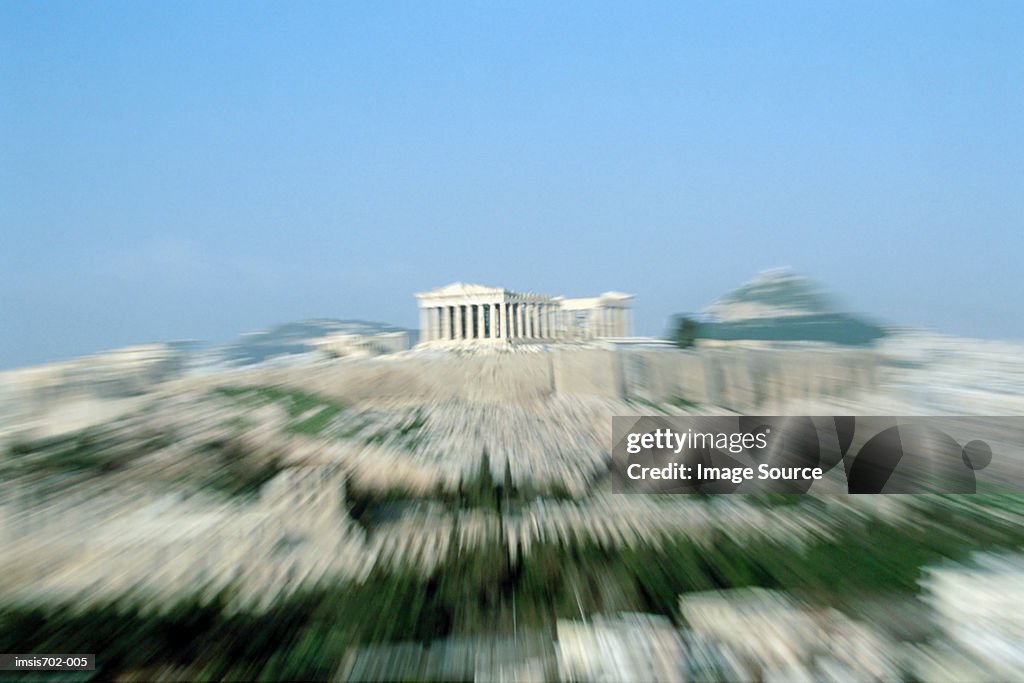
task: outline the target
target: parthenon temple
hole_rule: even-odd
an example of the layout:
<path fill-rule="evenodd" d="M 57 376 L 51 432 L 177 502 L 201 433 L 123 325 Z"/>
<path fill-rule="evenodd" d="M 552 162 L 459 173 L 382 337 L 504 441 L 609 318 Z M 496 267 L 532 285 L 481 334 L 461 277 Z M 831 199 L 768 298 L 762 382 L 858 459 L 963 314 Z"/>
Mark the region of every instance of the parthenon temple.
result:
<path fill-rule="evenodd" d="M 421 344 L 486 344 L 543 343 L 625 337 L 632 336 L 632 295 L 615 292 L 607 292 L 597 297 L 573 299 L 534 293 L 524 293 L 472 284 L 454 283 L 432 291 L 416 294 L 419 303 Z"/>

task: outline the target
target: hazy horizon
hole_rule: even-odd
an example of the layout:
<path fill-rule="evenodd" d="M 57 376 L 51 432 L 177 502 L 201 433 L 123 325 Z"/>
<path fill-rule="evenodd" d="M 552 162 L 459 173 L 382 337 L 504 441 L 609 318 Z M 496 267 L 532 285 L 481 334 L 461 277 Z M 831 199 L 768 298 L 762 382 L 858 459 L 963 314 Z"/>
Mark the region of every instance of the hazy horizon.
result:
<path fill-rule="evenodd" d="M 281 326 L 322 321 L 358 322 L 406 328 L 412 330 L 418 330 L 417 320 L 406 324 L 387 320 L 341 316 L 312 316 L 304 318 L 271 321 L 250 329 L 240 330 L 218 338 L 194 338 L 174 337 L 159 339 L 137 339 L 116 347 L 101 347 L 28 363 L 7 366 L 0 359 L 0 371 L 50 362 L 59 362 L 129 346 L 156 343 L 176 343 L 195 344 L 197 349 L 211 348 L 240 341 L 245 335 L 269 332 Z M 836 311 L 851 314 L 868 322 L 878 324 L 892 330 L 911 330 L 925 333 L 950 334 L 942 330 L 926 327 L 904 325 L 896 321 L 882 320 L 868 312 L 851 310 L 842 305 L 844 300 L 833 297 L 834 292 L 825 289 L 824 294 L 830 296 L 837 305 Z M 639 336 L 665 337 L 669 334 L 672 317 L 679 314 L 703 317 L 706 304 L 697 308 L 666 313 L 662 327 L 651 331 L 635 331 Z M 739 285 L 744 284 L 766 271 L 785 270 L 802 277 L 787 267 L 763 268 Z M 543 292 L 559 296 L 560 292 Z M 823 285 L 815 281 L 811 284 Z M 1004 341 L 1017 341 L 1012 338 Z"/>
<path fill-rule="evenodd" d="M 361 319 L 417 327 L 415 293 L 459 281 L 579 297 L 616 289 L 634 294 L 637 334 L 661 334 L 671 314 L 698 311 L 768 267 L 787 265 L 833 292 L 847 308 L 891 325 L 923 327 L 964 337 L 1024 339 L 1020 267 L 1024 252 L 1024 91 L 1017 82 L 1024 71 L 1024 4 L 992 2 L 966 5 L 913 3 L 825 7 L 812 3 L 617 6 L 524 4 L 515 7 L 216 3 L 136 4 L 8 3 L 0 11 L 0 206 L 0 368 L 30 365 L 138 343 L 184 339 L 224 342 L 246 332 L 310 318 Z"/>

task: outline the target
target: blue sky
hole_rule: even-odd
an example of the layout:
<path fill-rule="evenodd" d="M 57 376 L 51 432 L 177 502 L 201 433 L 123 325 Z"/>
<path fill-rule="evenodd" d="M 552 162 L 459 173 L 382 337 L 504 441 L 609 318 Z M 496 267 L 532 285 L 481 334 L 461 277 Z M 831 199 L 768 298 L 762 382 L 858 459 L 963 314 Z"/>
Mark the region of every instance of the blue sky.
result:
<path fill-rule="evenodd" d="M 673 312 L 697 310 L 765 267 L 788 265 L 819 280 L 850 306 L 886 321 L 981 337 L 1024 338 L 1024 2 L 680 3 L 407 3 L 6 2 L 0 9 L 0 367 L 35 363 L 133 343 L 171 339 L 225 340 L 245 331 L 308 317 L 363 318 L 414 326 L 417 319 L 413 293 L 458 280 L 566 295 L 587 295 L 611 289 L 635 293 L 637 332 L 660 333 Z"/>

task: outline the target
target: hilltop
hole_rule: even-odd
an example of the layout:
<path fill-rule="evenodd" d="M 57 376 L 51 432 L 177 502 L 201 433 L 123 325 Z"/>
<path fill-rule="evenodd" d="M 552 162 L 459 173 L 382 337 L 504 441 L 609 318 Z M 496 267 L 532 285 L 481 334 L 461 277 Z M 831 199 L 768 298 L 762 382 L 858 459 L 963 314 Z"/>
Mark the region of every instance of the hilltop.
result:
<path fill-rule="evenodd" d="M 751 280 L 712 303 L 704 311 L 709 320 L 702 325 L 701 336 L 708 339 L 723 340 L 801 341 L 823 342 L 858 346 L 872 343 L 886 335 L 885 329 L 879 324 L 840 310 L 835 298 L 815 282 L 788 269 L 773 269 L 761 273 Z"/>
<path fill-rule="evenodd" d="M 811 315 L 838 314 L 836 302 L 824 289 L 809 279 L 786 268 L 764 270 L 749 281 L 718 299 L 705 309 L 705 313 L 720 322 L 732 322 L 756 319 L 770 319 Z"/>
<path fill-rule="evenodd" d="M 415 331 L 386 323 L 358 320 L 346 320 L 323 318 L 280 324 L 267 329 L 243 334 L 236 340 L 207 350 L 202 356 L 205 363 L 233 366 L 247 366 L 314 352 L 314 341 L 332 334 L 347 334 L 370 335 L 392 332 L 409 332 L 415 344 Z"/>

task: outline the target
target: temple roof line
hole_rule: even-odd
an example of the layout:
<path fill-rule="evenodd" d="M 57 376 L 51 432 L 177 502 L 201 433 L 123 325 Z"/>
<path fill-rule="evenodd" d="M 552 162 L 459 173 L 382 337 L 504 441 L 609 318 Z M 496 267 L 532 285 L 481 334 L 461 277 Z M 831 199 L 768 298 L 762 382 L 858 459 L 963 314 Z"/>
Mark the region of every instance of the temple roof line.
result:
<path fill-rule="evenodd" d="M 494 295 L 549 296 L 533 292 L 521 292 L 498 287 L 492 287 L 479 284 L 459 282 L 454 282 L 431 291 L 416 293 L 416 297 L 421 298 Z M 584 297 L 588 300 L 628 300 L 634 298 L 633 295 L 615 291 L 609 291 L 593 297 Z M 578 297 L 553 296 L 551 300 L 560 301 L 574 300 Z"/>

